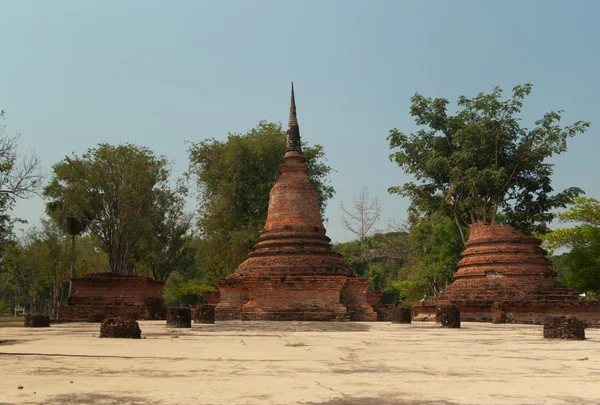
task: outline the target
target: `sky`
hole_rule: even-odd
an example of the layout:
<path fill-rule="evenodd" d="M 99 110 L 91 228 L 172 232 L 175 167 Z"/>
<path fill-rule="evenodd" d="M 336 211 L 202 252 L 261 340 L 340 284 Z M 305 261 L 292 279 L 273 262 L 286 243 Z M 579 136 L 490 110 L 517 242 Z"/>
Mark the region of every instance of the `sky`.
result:
<path fill-rule="evenodd" d="M 326 209 L 328 235 L 335 242 L 353 239 L 341 226 L 340 202 L 351 205 L 352 199 L 365 185 L 382 205 L 382 218 L 376 227 L 385 231 L 389 220 L 405 220 L 409 201 L 386 190 L 412 179 L 388 159 L 390 151 L 386 138 L 393 127 L 409 134 L 417 128 L 409 113 L 410 97 L 417 92 L 429 97 L 442 97 L 454 101 L 461 95 L 474 96 L 500 85 L 508 96 L 513 86 L 530 82 L 534 87 L 522 110 L 523 125 L 529 127 L 547 111 L 564 110 L 564 125 L 580 119 L 593 122 L 588 132 L 569 141 L 568 152 L 554 159 L 553 187 L 558 191 L 571 186 L 581 187 L 589 197 L 600 198 L 598 175 L 600 84 L 600 1 L 480 1 L 288 0 L 190 1 L 118 0 L 54 1 L 0 0 L 0 109 L 6 110 L 6 134 L 21 133 L 20 150 L 36 152 L 42 163 L 42 169 L 49 177 L 52 164 L 72 153 L 80 154 L 102 142 L 141 144 L 172 160 L 174 173 L 180 176 L 188 167 L 187 141 L 197 142 L 207 138 L 225 140 L 228 133 L 244 133 L 262 120 L 288 122 L 290 82 L 294 82 L 301 136 L 310 144 L 323 144 L 329 164 L 336 170 L 329 178 L 337 193 Z M 35 225 L 43 215 L 44 201 L 38 196 L 17 203 L 13 214 Z M 187 207 L 192 211 L 196 205 L 192 199 Z"/>

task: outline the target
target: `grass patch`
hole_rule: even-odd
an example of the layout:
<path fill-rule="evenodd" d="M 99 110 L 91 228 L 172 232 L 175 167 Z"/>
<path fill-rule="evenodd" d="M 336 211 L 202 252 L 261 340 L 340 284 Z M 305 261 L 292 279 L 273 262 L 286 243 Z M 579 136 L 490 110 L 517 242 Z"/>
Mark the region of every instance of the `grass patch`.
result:
<path fill-rule="evenodd" d="M 298 342 L 294 343 L 288 343 L 284 346 L 289 347 L 303 347 L 308 346 L 305 343 L 301 342 Z"/>

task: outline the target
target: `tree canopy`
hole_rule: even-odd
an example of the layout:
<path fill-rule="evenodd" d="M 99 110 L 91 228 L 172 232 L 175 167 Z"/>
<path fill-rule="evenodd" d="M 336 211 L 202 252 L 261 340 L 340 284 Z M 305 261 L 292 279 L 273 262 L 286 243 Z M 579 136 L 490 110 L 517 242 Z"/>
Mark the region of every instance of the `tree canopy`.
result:
<path fill-rule="evenodd" d="M 56 208 L 58 218 L 65 218 L 88 228 L 108 256 L 111 271 L 123 274 L 136 274 L 136 265 L 143 263 L 143 258 L 151 257 L 151 250 L 159 245 L 153 240 L 166 233 L 159 233 L 159 228 L 165 228 L 167 221 L 173 221 L 180 216 L 185 192 L 184 188 L 172 186 L 169 180 L 170 168 L 166 157 L 156 157 L 148 148 L 127 144 L 115 146 L 101 143 L 97 148 L 90 149 L 81 156 L 67 157 L 53 166 L 53 177 L 44 190 L 44 195 L 51 200 Z M 181 232 L 177 231 L 176 236 L 181 238 Z M 160 260 L 157 253 L 154 263 Z"/>
<path fill-rule="evenodd" d="M 566 212 L 557 214 L 559 221 L 565 223 L 577 223 L 573 226 L 568 228 L 559 228 L 543 236 L 545 246 L 552 250 L 563 249 L 569 249 L 569 251 L 554 259 L 555 267 L 563 282 L 580 293 L 590 293 L 597 297 L 600 293 L 600 201 L 592 198 L 577 197 Z"/>
<path fill-rule="evenodd" d="M 429 99 L 418 93 L 411 98 L 410 113 L 421 128 L 415 133 L 407 135 L 397 129 L 392 129 L 387 139 L 393 152 L 389 158 L 414 177 L 418 181 L 390 188 L 389 192 L 409 197 L 413 206 L 422 213 L 430 213 L 445 208 L 457 225 L 464 244 L 465 236 L 461 226 L 476 222 L 497 223 L 500 218 L 528 233 L 534 232 L 537 223 L 551 221 L 554 215 L 551 210 L 563 207 L 583 191 L 575 187 L 554 194 L 551 185 L 553 165 L 548 162 L 548 158 L 566 151 L 568 138 L 584 132 L 591 124 L 582 120 L 561 128 L 562 111 L 551 111 L 535 122 L 534 129 L 528 129 L 521 125 L 520 113 L 525 99 L 532 89 L 530 84 L 514 86 L 512 97 L 502 100 L 502 91 L 498 86 L 490 94 L 480 93 L 473 98 L 459 97 L 458 102 L 459 111 L 453 116 L 448 113 L 449 100 L 442 98 Z"/>

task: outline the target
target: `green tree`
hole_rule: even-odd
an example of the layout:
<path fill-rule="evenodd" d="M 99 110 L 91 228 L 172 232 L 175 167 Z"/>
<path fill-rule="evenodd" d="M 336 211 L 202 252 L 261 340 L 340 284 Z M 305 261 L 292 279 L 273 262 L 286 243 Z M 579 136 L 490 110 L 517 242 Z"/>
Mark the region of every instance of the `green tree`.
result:
<path fill-rule="evenodd" d="M 567 148 L 567 139 L 585 131 L 590 122 L 578 121 L 572 125 L 563 127 L 559 125 L 562 111 L 552 111 L 544 115 L 531 130 L 522 126 L 519 117 L 525 97 L 531 93 L 532 85 L 527 84 L 514 87 L 512 97 L 502 100 L 502 90 L 497 86 L 491 94 L 480 93 L 475 98 L 458 97 L 459 111 L 454 115 L 448 115 L 448 100 L 442 98 L 430 99 L 417 93 L 411 99 L 410 113 L 421 128 L 415 133 L 407 135 L 393 128 L 388 137 L 390 148 L 395 150 L 389 157 L 405 171 L 414 176 L 418 183 L 410 182 L 398 187 L 390 187 L 389 192 L 409 197 L 413 206 L 420 212 L 431 212 L 447 207 L 465 244 L 463 225 L 477 222 L 496 223 L 501 212 L 507 221 L 527 233 L 535 232 L 537 223 L 551 221 L 554 215 L 552 209 L 563 207 L 583 191 L 574 187 L 552 195 L 551 178 L 554 166 L 548 162 L 549 157 L 565 152 Z"/>
<path fill-rule="evenodd" d="M 76 238 L 85 232 L 89 223 L 92 219 L 89 212 L 83 214 L 83 218 L 80 218 L 77 213 L 71 213 L 69 210 L 70 207 L 66 207 L 62 200 L 55 200 L 46 203 L 46 213 L 62 231 L 69 235 L 71 240 L 70 274 L 70 278 L 75 277 L 76 247 Z M 73 294 L 73 286 L 71 280 L 69 283 L 69 295 Z"/>
<path fill-rule="evenodd" d="M 165 202 L 178 202 L 185 197 L 179 187 L 172 188 L 169 181 L 170 169 L 167 159 L 163 156 L 157 157 L 148 148 L 127 144 L 115 146 L 101 143 L 97 148 L 90 149 L 81 156 L 67 157 L 53 166 L 53 177 L 44 191 L 45 195 L 53 201 L 60 201 L 63 212 L 86 225 L 103 250 L 107 253 L 111 271 L 123 274 L 136 274 L 137 270 L 136 266 L 142 262 L 141 254 L 145 246 L 152 244 L 147 240 L 154 237 L 158 222 L 162 221 L 161 208 Z"/>
<path fill-rule="evenodd" d="M 399 291 L 397 287 L 399 272 L 408 257 L 408 244 L 406 232 L 389 232 L 384 234 L 380 233 L 364 237 L 357 240 L 334 245 L 333 249 L 342 255 L 347 264 L 353 269 L 358 276 L 374 279 L 369 289 L 384 292 L 382 302 L 398 304 L 399 298 Z"/>
<path fill-rule="evenodd" d="M 574 227 L 556 229 L 543 236 L 544 243 L 550 250 L 563 249 L 570 249 L 566 253 L 554 258 L 555 267 L 561 279 L 564 283 L 578 292 L 596 296 L 600 295 L 600 201 L 593 198 L 577 197 L 567 211 L 557 214 L 559 221 L 565 223 L 577 223 Z"/>
<path fill-rule="evenodd" d="M 41 228 L 31 228 L 24 237 L 8 246 L 3 262 L 3 271 L 7 272 L 9 283 L 17 289 L 25 298 L 23 305 L 29 304 L 32 312 L 41 312 L 56 317 L 57 308 L 63 297 L 63 289 L 68 283 L 68 264 L 64 234 L 51 221 L 42 221 Z"/>
<path fill-rule="evenodd" d="M 212 278 L 225 276 L 236 268 L 256 242 L 260 231 L 266 221 L 270 190 L 279 177 L 279 167 L 286 148 L 286 134 L 280 123 L 271 123 L 262 120 L 256 127 L 244 134 L 229 134 L 225 142 L 212 139 L 190 144 L 189 153 L 190 160 L 189 173 L 196 181 L 199 200 L 199 212 L 198 225 L 202 245 L 198 250 L 197 260 Z M 318 190 L 323 211 L 328 200 L 333 196 L 334 190 L 326 179 L 332 169 L 325 163 L 325 155 L 321 145 L 309 146 L 303 145 L 303 154 L 308 166 L 308 174 Z"/>
<path fill-rule="evenodd" d="M 430 216 L 416 220 L 408 236 L 409 254 L 407 262 L 401 271 L 402 282 L 400 288 L 405 299 L 419 299 L 426 295 L 435 295 L 442 291 L 445 287 L 453 281 L 453 274 L 457 270 L 457 266 L 463 246 L 459 235 L 452 220 L 440 212 L 436 212 Z"/>

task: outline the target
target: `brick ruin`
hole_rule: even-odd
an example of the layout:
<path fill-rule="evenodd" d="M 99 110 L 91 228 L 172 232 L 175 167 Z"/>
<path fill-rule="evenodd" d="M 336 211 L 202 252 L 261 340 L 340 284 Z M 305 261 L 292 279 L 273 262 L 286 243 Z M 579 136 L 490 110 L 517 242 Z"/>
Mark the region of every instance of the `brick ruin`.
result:
<path fill-rule="evenodd" d="M 216 281 L 220 294 L 220 301 L 215 310 L 215 319 L 220 320 L 232 319 L 253 320 L 317 320 L 322 321 L 343 320 L 376 321 L 376 314 L 366 300 L 366 291 L 373 280 L 356 277 L 352 269 L 345 264 L 340 254 L 333 251 L 321 218 L 319 198 L 316 188 L 309 179 L 305 162 L 302 154 L 293 87 L 291 101 L 286 151 L 281 164 L 279 181 L 271 188 L 267 220 L 254 249 L 232 275 Z"/>
<path fill-rule="evenodd" d="M 84 277 L 73 278 L 74 292 L 67 300 L 67 306 L 60 306 L 58 310 L 58 319 L 63 320 L 82 321 L 87 320 L 90 315 L 102 314 L 105 318 L 122 316 L 143 319 L 164 319 L 165 311 L 165 305 L 161 293 L 164 283 L 147 277 L 142 277 L 112 273 L 91 273 Z"/>
<path fill-rule="evenodd" d="M 545 250 L 540 247 L 541 241 L 537 238 L 525 235 L 510 225 L 491 225 L 476 223 L 471 226 L 467 247 L 461 254 L 462 258 L 458 264 L 458 270 L 454 275 L 455 281 L 440 294 L 413 305 L 418 314 L 415 320 L 434 320 L 436 307 L 440 305 L 455 304 L 459 307 L 462 321 L 492 321 L 492 304 L 502 307 L 509 318 L 520 323 L 542 323 L 547 315 L 572 315 L 596 325 L 600 325 L 600 302 L 579 300 L 578 295 L 570 290 L 559 282 Z"/>

